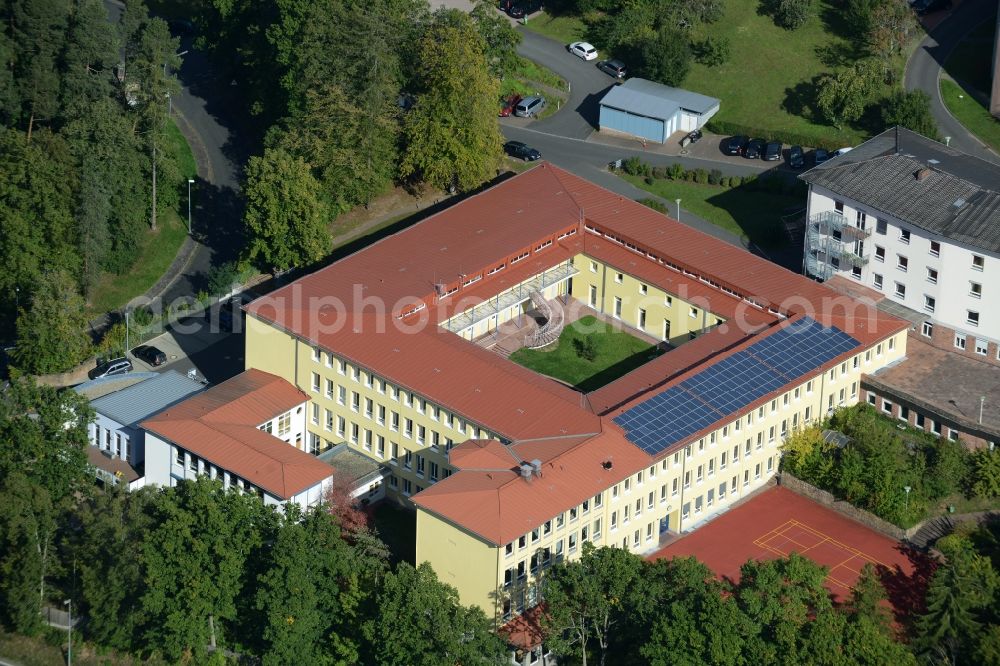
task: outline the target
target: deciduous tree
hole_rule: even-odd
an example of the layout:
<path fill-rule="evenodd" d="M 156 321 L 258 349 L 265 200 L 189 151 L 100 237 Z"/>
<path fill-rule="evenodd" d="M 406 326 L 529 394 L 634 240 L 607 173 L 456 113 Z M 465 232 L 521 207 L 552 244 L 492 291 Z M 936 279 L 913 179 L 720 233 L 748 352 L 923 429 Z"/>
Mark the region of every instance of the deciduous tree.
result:
<path fill-rule="evenodd" d="M 413 178 L 441 189 L 454 187 L 461 191 L 473 189 L 492 177 L 500 161 L 502 141 L 496 118 L 496 100 L 499 95 L 499 84 L 489 73 L 482 39 L 468 15 L 442 9 L 418 45 L 418 76 L 422 87 L 415 107 L 405 116 L 403 136 L 406 147 L 399 169 L 402 178 Z"/>
<path fill-rule="evenodd" d="M 267 149 L 262 157 L 252 157 L 246 168 L 246 183 L 244 190 L 246 201 L 245 222 L 249 238 L 248 259 L 268 268 L 284 270 L 320 259 L 330 251 L 331 239 L 325 228 L 329 218 L 329 208 L 322 196 L 320 186 L 303 160 L 292 156 L 285 149 Z"/>
<path fill-rule="evenodd" d="M 42 374 L 68 370 L 88 356 L 92 345 L 86 330 L 88 324 L 83 299 L 69 274 L 61 270 L 42 272 L 32 292 L 30 305 L 17 319 L 18 342 L 13 359 L 18 368 L 27 373 Z"/>
<path fill-rule="evenodd" d="M 882 71 L 881 65 L 876 60 L 867 59 L 857 62 L 853 67 L 842 70 L 833 75 L 825 75 L 819 78 L 816 108 L 826 121 L 838 128 L 858 120 L 880 86 Z"/>

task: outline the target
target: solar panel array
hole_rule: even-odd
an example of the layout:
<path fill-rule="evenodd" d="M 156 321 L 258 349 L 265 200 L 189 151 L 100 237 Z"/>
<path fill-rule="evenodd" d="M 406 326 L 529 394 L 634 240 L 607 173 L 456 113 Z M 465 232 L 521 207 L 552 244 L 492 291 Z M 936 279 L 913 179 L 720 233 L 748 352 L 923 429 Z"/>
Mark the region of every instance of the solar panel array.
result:
<path fill-rule="evenodd" d="M 856 339 L 836 328 L 826 328 L 811 318 L 805 317 L 760 340 L 678 384 L 655 395 L 616 417 L 614 421 L 625 430 L 628 439 L 648 453 L 654 455 L 721 419 L 728 417 L 762 397 L 800 378 L 860 344 Z"/>

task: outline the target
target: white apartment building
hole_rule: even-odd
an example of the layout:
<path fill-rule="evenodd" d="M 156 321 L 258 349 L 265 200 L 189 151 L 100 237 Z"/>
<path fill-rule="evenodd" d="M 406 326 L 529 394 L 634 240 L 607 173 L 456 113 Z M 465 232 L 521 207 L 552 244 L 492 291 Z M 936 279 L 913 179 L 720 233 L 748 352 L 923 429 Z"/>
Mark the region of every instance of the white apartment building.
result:
<path fill-rule="evenodd" d="M 900 127 L 880 134 L 855 149 L 801 175 L 809 185 L 803 272 L 821 281 L 840 274 L 923 316 L 910 317 L 918 322 L 919 334 L 937 346 L 1000 364 L 1000 253 L 1000 166 L 964 154 Z"/>

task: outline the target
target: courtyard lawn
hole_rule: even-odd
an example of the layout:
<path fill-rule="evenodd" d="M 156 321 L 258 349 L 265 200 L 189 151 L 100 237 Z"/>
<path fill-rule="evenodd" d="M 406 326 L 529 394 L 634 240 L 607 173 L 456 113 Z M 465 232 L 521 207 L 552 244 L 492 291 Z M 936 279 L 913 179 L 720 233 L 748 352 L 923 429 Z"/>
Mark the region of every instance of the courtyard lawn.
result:
<path fill-rule="evenodd" d="M 978 138 L 995 150 L 1000 151 L 1000 122 L 990 114 L 988 110 L 971 95 L 956 83 L 943 77 L 940 81 L 940 89 L 942 101 L 951 113 L 962 125 Z"/>
<path fill-rule="evenodd" d="M 536 372 L 562 380 L 584 392 L 592 391 L 624 375 L 655 357 L 660 353 L 654 346 L 592 316 L 586 316 L 565 328 L 555 346 L 540 350 L 519 349 L 510 356 L 511 360 Z M 587 360 L 577 349 L 586 340 L 591 340 L 596 354 L 592 360 Z"/>
<path fill-rule="evenodd" d="M 805 207 L 805 196 L 750 188 L 746 185 L 734 188 L 727 188 L 684 181 L 657 179 L 649 186 L 642 177 L 629 175 L 619 172 L 620 176 L 635 186 L 650 192 L 670 202 L 680 198 L 682 208 L 757 245 L 768 248 L 782 248 L 787 242 L 781 221 L 782 215 L 791 214 Z M 670 211 L 671 216 L 674 210 L 671 204 Z"/>

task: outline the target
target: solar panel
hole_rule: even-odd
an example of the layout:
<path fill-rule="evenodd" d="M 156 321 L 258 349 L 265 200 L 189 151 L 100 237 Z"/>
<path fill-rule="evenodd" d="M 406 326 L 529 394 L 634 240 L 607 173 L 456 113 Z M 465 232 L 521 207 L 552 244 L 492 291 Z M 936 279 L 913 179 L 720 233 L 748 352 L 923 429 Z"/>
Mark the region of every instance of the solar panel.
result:
<path fill-rule="evenodd" d="M 741 410 L 760 398 L 805 375 L 840 355 L 857 347 L 858 341 L 836 328 L 825 328 L 813 319 L 807 317 L 797 321 L 718 362 L 680 383 L 653 396 L 614 418 L 614 422 L 624 429 L 628 439 L 648 453 L 654 455 L 708 426 Z"/>

